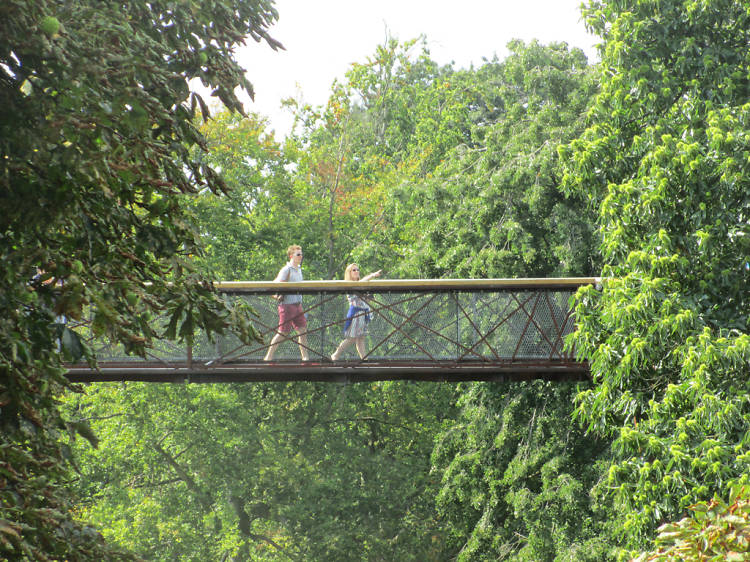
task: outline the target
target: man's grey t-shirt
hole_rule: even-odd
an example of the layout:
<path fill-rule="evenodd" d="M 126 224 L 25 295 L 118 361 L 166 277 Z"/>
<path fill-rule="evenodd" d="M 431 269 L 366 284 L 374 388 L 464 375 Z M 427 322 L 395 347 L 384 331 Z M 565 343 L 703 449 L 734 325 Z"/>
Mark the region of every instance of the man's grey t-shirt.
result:
<path fill-rule="evenodd" d="M 300 267 L 295 267 L 290 262 L 282 268 L 277 276 L 276 281 L 297 282 L 303 281 L 303 275 Z M 281 302 L 284 304 L 290 304 L 301 303 L 302 299 L 301 294 L 285 294 Z"/>

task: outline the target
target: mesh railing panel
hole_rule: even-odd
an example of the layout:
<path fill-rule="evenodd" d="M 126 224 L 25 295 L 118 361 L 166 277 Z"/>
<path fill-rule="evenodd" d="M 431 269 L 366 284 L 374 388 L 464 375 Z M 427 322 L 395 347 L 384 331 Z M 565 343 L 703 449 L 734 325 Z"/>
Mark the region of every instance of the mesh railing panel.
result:
<path fill-rule="evenodd" d="M 571 359 L 563 348 L 563 340 L 574 328 L 568 302 L 575 289 L 548 289 L 480 291 L 451 290 L 430 292 L 426 290 L 372 291 L 364 295 L 372 309 L 367 336 L 367 360 L 388 362 L 437 361 L 467 361 L 492 363 L 522 361 L 555 361 Z M 170 364 L 181 363 L 223 364 L 261 362 L 278 325 L 277 303 L 266 293 L 225 293 L 224 298 L 245 300 L 256 312 L 255 324 L 265 343 L 244 344 L 233 336 L 217 336 L 212 342 L 202 333 L 196 334 L 192 348 L 173 342 L 159 341 L 149 353 L 149 359 Z M 348 304 L 345 293 L 320 291 L 303 294 L 303 306 L 307 316 L 307 345 L 311 361 L 327 361 L 342 339 Z M 93 343 L 99 363 L 140 362 L 142 358 L 127 355 L 121 347 L 100 340 Z M 300 351 L 293 331 L 277 348 L 274 361 L 300 361 Z M 360 360 L 352 345 L 341 359 Z"/>

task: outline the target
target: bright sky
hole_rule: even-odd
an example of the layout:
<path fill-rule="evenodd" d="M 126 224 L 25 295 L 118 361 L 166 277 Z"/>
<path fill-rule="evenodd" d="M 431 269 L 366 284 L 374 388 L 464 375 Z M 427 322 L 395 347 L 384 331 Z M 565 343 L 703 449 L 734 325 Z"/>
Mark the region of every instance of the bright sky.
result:
<path fill-rule="evenodd" d="M 291 125 L 291 116 L 279 107 L 283 98 L 296 97 L 315 106 L 326 103 L 334 78 L 342 79 L 353 62 L 364 62 L 386 38 L 387 33 L 403 42 L 424 34 L 433 59 L 440 64 L 453 63 L 457 69 L 481 65 L 483 58 L 491 59 L 495 53 L 501 60 L 507 53 L 505 46 L 511 39 L 538 40 L 542 43 L 561 41 L 583 49 L 591 62 L 596 59 L 594 46 L 600 39 L 587 33 L 580 17 L 579 0 L 275 0 L 280 20 L 270 29 L 270 35 L 282 43 L 287 50 L 274 51 L 264 43 L 250 41 L 235 54 L 255 87 L 255 101 L 247 100 L 246 109 L 269 117 L 278 139 L 287 134 Z"/>

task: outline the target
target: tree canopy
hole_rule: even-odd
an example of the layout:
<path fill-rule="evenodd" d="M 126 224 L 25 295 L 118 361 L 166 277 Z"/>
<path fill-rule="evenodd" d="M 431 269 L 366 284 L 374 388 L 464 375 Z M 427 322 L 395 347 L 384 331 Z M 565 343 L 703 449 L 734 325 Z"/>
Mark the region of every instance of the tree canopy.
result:
<path fill-rule="evenodd" d="M 0 207 L 0 259 L 3 265 L 0 281 L 0 463 L 4 467 L 0 519 L 0 550 L 4 555 L 30 558 L 103 559 L 98 533 L 73 522 L 64 490 L 70 451 L 59 442 L 66 430 L 90 435 L 86 428 L 64 422 L 54 400 L 66 384 L 60 367 L 62 358 L 78 358 L 87 351 L 81 332 L 72 329 L 85 312 L 93 315 L 93 334 L 110 337 L 138 354 L 157 336 L 190 338 L 195 325 L 217 332 L 229 326 L 230 310 L 193 271 L 189 256 L 198 251 L 192 219 L 178 204 L 180 197 L 202 188 L 221 193 L 225 184 L 215 170 L 194 157 L 191 147 L 206 148 L 194 121 L 197 110 L 208 113 L 206 102 L 189 88 L 190 79 L 200 79 L 229 109 L 242 110 L 234 88 L 253 89 L 232 55 L 232 49 L 248 35 L 277 49 L 281 45 L 268 35 L 268 26 L 278 17 L 270 2 L 214 1 L 129 3 L 84 0 L 67 2 L 13 0 L 0 7 Z M 166 334 L 158 333 L 146 313 L 166 313 L 176 320 Z M 241 321 L 238 326 L 246 339 L 253 335 L 250 324 Z"/>
<path fill-rule="evenodd" d="M 598 209 L 604 265 L 603 291 L 582 290 L 576 309 L 579 327 L 573 339 L 579 354 L 590 362 L 594 386 L 578 394 L 577 417 L 594 433 L 612 437 L 615 460 L 602 483 L 622 520 L 623 545 L 640 548 L 661 522 L 679 519 L 691 504 L 725 496 L 728 486 L 746 484 L 750 470 L 750 404 L 748 400 L 750 283 L 748 260 L 750 235 L 750 148 L 747 124 L 750 113 L 750 57 L 747 46 L 750 15 L 745 4 L 735 2 L 674 0 L 661 2 L 594 2 L 584 11 L 590 27 L 605 39 L 601 67 L 601 90 L 591 114 L 592 124 L 585 133 L 562 151 L 568 190 L 586 195 Z"/>
<path fill-rule="evenodd" d="M 69 402 L 72 418 L 91 421 L 103 441 L 95 452 L 79 439 L 73 445 L 85 468 L 78 483 L 81 496 L 96 498 L 82 507 L 110 539 L 148 557 L 165 559 L 199 553 L 202 558 L 255 557 L 443 559 L 461 552 L 463 558 L 522 550 L 528 558 L 603 548 L 594 541 L 601 522 L 588 496 L 580 494 L 595 482 L 606 441 L 593 441 L 571 427 L 571 385 L 467 385 L 456 390 L 448 385 L 391 383 L 359 386 L 301 385 L 179 390 L 132 385 L 116 391 L 104 386 Z M 370 61 L 353 67 L 346 83 L 336 84 L 325 108 L 298 107 L 298 133 L 280 145 L 262 134 L 262 119 L 223 113 L 201 127 L 212 150 L 204 160 L 222 169 L 230 193 L 220 199 L 203 192 L 191 201 L 207 249 L 199 264 L 229 278 L 271 279 L 282 262 L 286 245 L 294 240 L 305 248 L 305 278 L 335 276 L 349 260 L 406 277 L 424 276 L 421 262 L 406 256 L 429 236 L 436 254 L 450 251 L 449 239 L 441 245 L 437 232 L 447 224 L 440 211 L 455 213 L 454 224 L 482 210 L 482 203 L 503 206 L 504 197 L 515 202 L 511 212 L 523 220 L 531 208 L 539 220 L 533 228 L 538 240 L 571 239 L 565 248 L 546 245 L 544 260 L 513 260 L 511 266 L 453 270 L 442 258 L 430 266 L 436 277 L 460 274 L 535 276 L 565 274 L 595 262 L 594 235 L 576 238 L 576 226 L 587 225 L 584 201 L 559 194 L 555 144 L 574 137 L 582 128 L 582 117 L 595 90 L 583 54 L 563 46 L 513 43 L 513 54 L 504 64 L 496 61 L 470 72 L 437 66 L 414 42 L 387 42 Z M 460 183 L 450 196 L 409 200 L 410 191 L 454 182 Z M 444 132 L 440 159 L 417 130 L 425 123 Z M 506 176 L 491 188 L 487 177 L 519 160 L 527 167 L 513 182 Z M 500 210 L 483 225 L 482 235 L 490 236 L 507 225 Z M 465 242 L 466 260 L 492 254 L 492 249 Z M 465 139 L 473 136 L 479 165 L 463 152 Z M 202 539 L 174 540 L 186 529 L 201 529 Z M 473 175 L 467 188 L 459 168 L 492 171 Z M 459 197 L 462 190 L 486 192 L 482 201 Z M 522 104 L 538 89 L 538 104 L 527 111 Z M 540 85 L 558 79 L 557 98 Z M 523 85 L 527 71 L 536 77 L 526 91 Z M 505 253 L 514 257 L 521 244 Z M 160 464 L 170 476 L 154 471 Z M 415 127 L 404 126 L 406 114 Z M 504 455 L 495 451 L 502 440 Z"/>
<path fill-rule="evenodd" d="M 332 85 L 329 102 L 320 108 L 287 101 L 297 126 L 283 142 L 272 139 L 263 116 L 243 113 L 234 88 L 253 89 L 230 52 L 246 36 L 280 49 L 267 32 L 277 15 L 271 3 L 224 0 L 124 4 L 80 0 L 64 3 L 11 0 L 0 10 L 0 252 L 0 554 L 10 559 L 439 560 L 574 560 L 663 559 L 691 552 L 731 558 L 745 556 L 750 442 L 748 313 L 750 309 L 750 60 L 747 47 L 750 11 L 732 0 L 591 1 L 582 9 L 589 29 L 601 37 L 601 62 L 591 66 L 581 51 L 563 44 L 511 41 L 507 57 L 464 70 L 432 61 L 424 37 L 404 42 L 389 38 Z M 603 276 L 602 286 L 583 289 L 573 298 L 578 328 L 567 343 L 592 369 L 589 383 L 443 384 L 414 383 L 202 385 L 96 384 L 85 388 L 65 383 L 63 360 L 88 358 L 91 338 L 104 338 L 141 354 L 158 338 L 190 340 L 197 326 L 211 333 L 234 329 L 245 342 L 255 337 L 250 310 L 233 310 L 213 293 L 209 279 L 271 279 L 292 242 L 304 246 L 306 279 L 339 278 L 350 261 L 393 278 Z M 207 101 L 190 89 L 191 80 L 201 80 L 225 106 L 208 118 Z"/>

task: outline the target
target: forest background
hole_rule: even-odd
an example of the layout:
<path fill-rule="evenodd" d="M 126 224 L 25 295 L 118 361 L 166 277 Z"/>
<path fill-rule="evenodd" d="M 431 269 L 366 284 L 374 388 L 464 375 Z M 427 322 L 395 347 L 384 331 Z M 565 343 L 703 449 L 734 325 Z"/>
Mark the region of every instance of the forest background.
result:
<path fill-rule="evenodd" d="M 749 9 L 727 0 L 593 1 L 582 9 L 588 25 L 602 40 L 600 64 L 591 66 L 582 52 L 563 44 L 509 43 L 509 56 L 466 70 L 435 64 L 421 41 L 387 41 L 337 83 L 323 108 L 289 102 L 297 126 L 281 144 L 273 139 L 262 116 L 243 115 L 234 88 L 251 86 L 232 58 L 232 45 L 248 34 L 277 48 L 267 29 L 276 17 L 272 4 L 217 0 L 175 9 L 170 2 L 152 2 L 149 8 L 102 3 L 11 2 L 0 24 L 2 163 L 2 284 L 0 410 L 0 553 L 12 559 L 281 560 L 597 560 L 668 556 L 671 549 L 701 549 L 740 559 L 748 552 L 747 482 L 750 457 L 748 302 L 750 119 Z M 337 279 L 351 260 L 395 278 L 603 276 L 602 290 L 581 290 L 575 300 L 579 328 L 570 341 L 591 366 L 591 383 L 419 384 L 90 385 L 83 388 L 66 384 L 61 360 L 89 356 L 86 338 L 56 318 L 78 319 L 89 305 L 96 311 L 93 330 L 141 354 L 155 337 L 188 338 L 196 327 L 256 337 L 247 310 L 228 309 L 207 280 L 273 278 L 293 241 L 304 246 L 306 279 Z M 211 110 L 188 86 L 194 77 L 209 85 L 229 111 Z M 173 316 L 166 334 L 157 334 L 148 320 L 157 313 Z"/>

